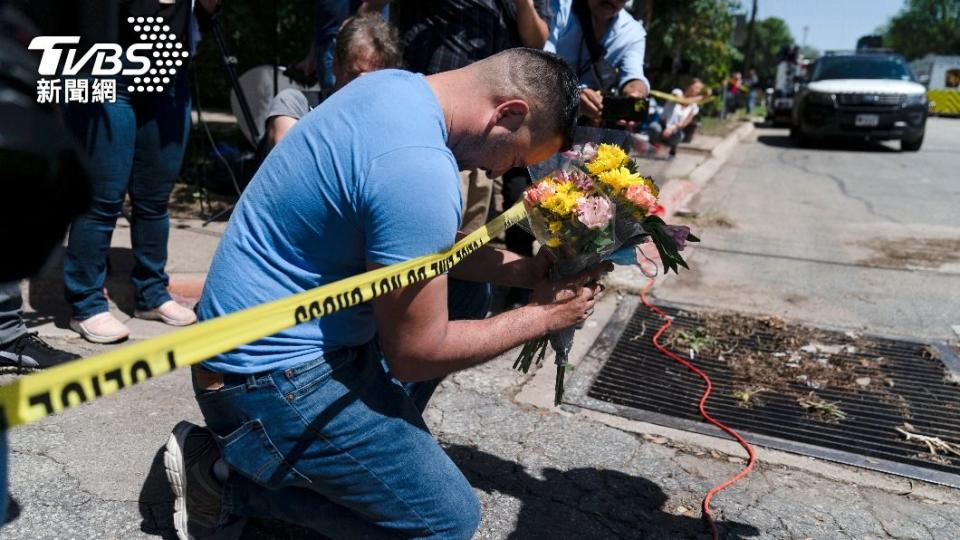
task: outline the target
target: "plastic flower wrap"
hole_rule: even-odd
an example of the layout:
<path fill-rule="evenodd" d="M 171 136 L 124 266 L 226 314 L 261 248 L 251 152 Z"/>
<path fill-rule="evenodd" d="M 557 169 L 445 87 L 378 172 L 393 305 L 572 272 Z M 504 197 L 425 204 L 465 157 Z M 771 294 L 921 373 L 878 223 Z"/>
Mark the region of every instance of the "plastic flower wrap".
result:
<path fill-rule="evenodd" d="M 687 241 L 698 242 L 698 238 L 685 226 L 670 226 L 653 213 L 658 207 L 659 190 L 653 180 L 640 174 L 635 163 L 619 146 L 607 144 L 593 145 L 589 143 L 563 155 L 568 161 L 565 168 L 572 170 L 586 169 L 595 181 L 596 190 L 606 195 L 616 205 L 615 229 L 617 233 L 616 243 L 621 247 L 633 249 L 634 244 L 651 239 L 657 248 L 665 272 L 677 271 L 680 266 L 689 268 L 680 254 Z"/>
<path fill-rule="evenodd" d="M 635 162 L 618 145 L 586 143 L 562 154 L 561 167 L 549 173 L 525 192 L 524 202 L 528 212 L 530 230 L 544 248 L 549 249 L 556 259 L 551 272 L 552 280 L 572 277 L 605 260 L 611 260 L 618 264 L 638 264 L 636 244 L 651 240 L 655 244 L 666 272 L 688 266 L 680 255 L 687 242 L 699 242 L 686 226 L 670 226 L 657 216 L 659 190 L 654 182 L 639 173 Z M 526 373 L 534 360 L 539 365 L 546 353 L 546 344 L 550 344 L 556 353 L 557 377 L 554 403 L 559 405 L 563 395 L 564 377 L 575 330 L 570 328 L 529 342 L 523 348 L 513 367 Z"/>
<path fill-rule="evenodd" d="M 616 247 L 616 237 L 614 228 L 615 206 L 597 187 L 592 178 L 580 170 L 555 171 L 526 190 L 524 197 L 530 230 L 542 245 L 554 255 L 555 262 L 550 277 L 557 279 L 573 276 L 598 263 L 611 254 Z M 546 346 L 549 342 L 556 352 L 558 370 L 555 402 L 559 404 L 562 398 L 563 382 L 568 353 L 573 341 L 574 329 L 570 328 L 529 342 L 524 347 L 514 366 L 526 373 L 534 360 L 539 364 L 546 352 Z"/>

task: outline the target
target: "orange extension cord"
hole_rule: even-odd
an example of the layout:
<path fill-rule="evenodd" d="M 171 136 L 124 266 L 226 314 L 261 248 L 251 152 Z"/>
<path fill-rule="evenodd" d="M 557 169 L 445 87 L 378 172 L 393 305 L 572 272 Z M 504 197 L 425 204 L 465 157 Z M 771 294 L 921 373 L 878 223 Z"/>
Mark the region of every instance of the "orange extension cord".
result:
<path fill-rule="evenodd" d="M 751 445 L 742 437 L 732 429 L 711 417 L 706 411 L 705 406 L 713 387 L 711 380 L 705 373 L 687 361 L 670 351 L 659 343 L 659 339 L 672 324 L 672 320 L 666 313 L 647 301 L 645 295 L 654 284 L 656 279 L 651 278 L 640 294 L 641 302 L 648 308 L 662 318 L 665 322 L 652 338 L 653 345 L 663 354 L 681 364 L 704 380 L 706 384 L 706 389 L 699 402 L 699 411 L 702 417 L 734 438 L 747 451 L 749 458 L 747 465 L 734 476 L 709 491 L 703 500 L 702 509 L 704 518 L 709 524 L 714 540 L 719 540 L 719 532 L 710 511 L 710 501 L 715 494 L 731 485 L 746 476 L 754 466 L 756 462 L 755 452 Z"/>

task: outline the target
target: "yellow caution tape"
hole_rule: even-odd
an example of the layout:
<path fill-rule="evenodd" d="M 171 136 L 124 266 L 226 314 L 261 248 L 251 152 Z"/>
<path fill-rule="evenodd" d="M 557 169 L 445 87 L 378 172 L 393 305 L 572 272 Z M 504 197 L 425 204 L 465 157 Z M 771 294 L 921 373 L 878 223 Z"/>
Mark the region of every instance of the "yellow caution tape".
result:
<path fill-rule="evenodd" d="M 656 90 L 650 90 L 649 94 L 662 100 L 674 102 L 684 105 L 697 104 L 702 105 L 716 98 L 718 96 L 707 96 L 700 100 L 696 100 L 689 98 L 676 96 L 672 94 Z"/>
<path fill-rule="evenodd" d="M 8 427 L 28 424 L 70 408 L 109 395 L 146 380 L 202 361 L 286 329 L 368 301 L 397 289 L 441 275 L 505 230 L 526 218 L 527 212 L 521 202 L 459 241 L 447 250 L 374 270 L 254 307 L 200 323 L 184 329 L 88 358 L 74 361 L 26 376 L 0 387 L 0 420 Z"/>
<path fill-rule="evenodd" d="M 928 91 L 928 99 L 931 104 L 930 110 L 934 113 L 939 114 L 960 114 L 960 90 L 956 89 L 932 89 Z"/>

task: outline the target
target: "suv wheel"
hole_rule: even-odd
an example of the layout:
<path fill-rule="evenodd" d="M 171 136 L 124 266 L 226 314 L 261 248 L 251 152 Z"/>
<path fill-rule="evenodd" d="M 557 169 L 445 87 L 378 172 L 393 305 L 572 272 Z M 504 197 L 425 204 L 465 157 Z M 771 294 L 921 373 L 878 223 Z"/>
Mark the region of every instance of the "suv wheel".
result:
<path fill-rule="evenodd" d="M 804 147 L 808 146 L 810 142 L 810 138 L 805 134 L 800 126 L 796 125 L 790 125 L 790 137 L 794 142 L 796 146 L 800 147 Z"/>
<path fill-rule="evenodd" d="M 923 142 L 923 138 L 922 134 L 919 138 L 910 140 L 911 139 L 903 139 L 900 141 L 901 145 L 901 151 L 910 152 L 914 152 L 919 151 L 921 147 Z"/>

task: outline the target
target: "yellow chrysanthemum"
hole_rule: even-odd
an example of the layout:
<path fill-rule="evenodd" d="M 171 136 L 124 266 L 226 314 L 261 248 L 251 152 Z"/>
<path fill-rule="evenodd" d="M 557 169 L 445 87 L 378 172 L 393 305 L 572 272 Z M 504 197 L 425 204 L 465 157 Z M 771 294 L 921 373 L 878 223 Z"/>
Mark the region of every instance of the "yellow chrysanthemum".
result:
<path fill-rule="evenodd" d="M 562 226 L 562 222 L 556 221 L 548 223 L 548 229 L 550 233 L 554 233 L 555 234 L 559 232 Z"/>
<path fill-rule="evenodd" d="M 632 173 L 625 167 L 621 167 L 599 174 L 597 180 L 610 188 L 612 192 L 617 193 L 635 184 L 644 183 L 645 179 L 636 173 Z"/>
<path fill-rule="evenodd" d="M 562 183 L 557 185 L 555 194 L 545 199 L 541 202 L 541 206 L 560 217 L 566 217 L 573 211 L 577 204 L 577 200 L 584 195 L 571 183 Z"/>
<path fill-rule="evenodd" d="M 546 245 L 547 247 L 552 248 L 559 248 L 562 243 L 559 237 L 552 237 L 547 240 Z"/>
<path fill-rule="evenodd" d="M 624 166 L 629 160 L 628 156 L 619 146 L 608 144 L 600 144 L 598 148 L 596 157 L 589 163 L 585 165 L 591 174 L 596 175 Z"/>

